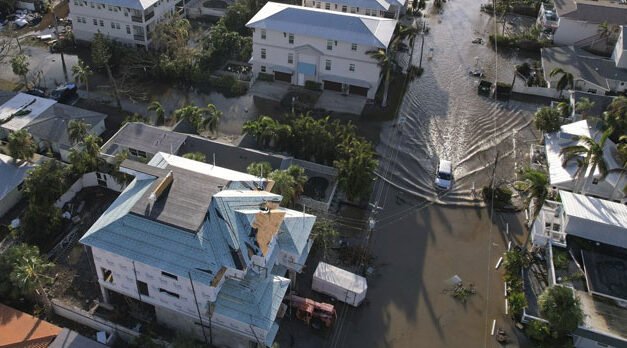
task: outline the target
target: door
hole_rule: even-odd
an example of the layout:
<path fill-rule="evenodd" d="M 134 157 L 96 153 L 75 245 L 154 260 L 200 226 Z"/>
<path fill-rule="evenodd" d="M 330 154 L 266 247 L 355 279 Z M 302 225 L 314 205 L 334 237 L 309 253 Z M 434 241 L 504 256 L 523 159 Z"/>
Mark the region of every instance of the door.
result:
<path fill-rule="evenodd" d="M 292 74 L 285 73 L 276 71 L 274 72 L 275 80 L 277 81 L 281 81 L 291 83 L 292 79 Z"/>
<path fill-rule="evenodd" d="M 368 91 L 369 89 L 367 88 L 354 85 L 350 85 L 349 92 L 352 95 L 367 96 Z"/>
<path fill-rule="evenodd" d="M 324 89 L 326 90 L 330 90 L 340 92 L 342 91 L 342 84 L 340 83 L 335 82 L 326 80 L 323 81 L 324 85 Z"/>
<path fill-rule="evenodd" d="M 305 77 L 304 73 L 298 73 L 298 80 L 297 84 L 300 86 L 304 86 L 305 84 Z"/>

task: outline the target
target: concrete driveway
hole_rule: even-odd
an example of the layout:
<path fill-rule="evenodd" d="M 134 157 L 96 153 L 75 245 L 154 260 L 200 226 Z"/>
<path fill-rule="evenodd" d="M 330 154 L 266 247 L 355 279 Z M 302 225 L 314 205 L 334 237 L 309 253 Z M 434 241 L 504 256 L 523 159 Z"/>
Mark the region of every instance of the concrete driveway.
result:
<path fill-rule="evenodd" d="M 328 91 L 324 90 L 315 105 L 315 109 L 323 109 L 329 111 L 359 115 L 361 115 L 366 103 L 366 98 L 362 96 L 350 95 L 345 95 L 341 93 L 333 91 Z"/>

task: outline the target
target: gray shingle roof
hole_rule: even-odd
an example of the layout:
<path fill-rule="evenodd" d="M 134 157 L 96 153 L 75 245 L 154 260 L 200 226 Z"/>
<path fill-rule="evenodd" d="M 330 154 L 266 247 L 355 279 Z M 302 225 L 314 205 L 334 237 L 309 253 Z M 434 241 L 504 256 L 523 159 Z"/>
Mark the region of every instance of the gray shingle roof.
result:
<path fill-rule="evenodd" d="M 185 141 L 187 135 L 174 132 L 155 127 L 148 126 L 142 123 L 127 123 L 101 148 L 101 152 L 110 155 L 115 155 L 119 148 L 131 148 L 137 150 L 143 151 L 150 154 L 156 154 L 157 152 L 176 153 Z"/>
<path fill-rule="evenodd" d="M 388 19 L 303 7 L 272 2 L 268 2 L 245 26 L 252 28 L 258 28 L 291 33 L 333 40 L 383 48 L 387 48 L 395 29 L 397 21 L 392 19 Z"/>
<path fill-rule="evenodd" d="M 555 68 L 561 68 L 566 71 L 572 73 L 575 79 L 583 79 L 599 86 L 605 89 L 609 89 L 608 79 L 623 81 L 627 81 L 627 69 L 621 69 L 616 67 L 613 60 L 593 55 L 580 49 L 569 46 L 564 47 L 559 47 L 545 48 L 541 49 L 542 63 L 544 70 L 545 78 L 549 79 L 549 73 Z"/>

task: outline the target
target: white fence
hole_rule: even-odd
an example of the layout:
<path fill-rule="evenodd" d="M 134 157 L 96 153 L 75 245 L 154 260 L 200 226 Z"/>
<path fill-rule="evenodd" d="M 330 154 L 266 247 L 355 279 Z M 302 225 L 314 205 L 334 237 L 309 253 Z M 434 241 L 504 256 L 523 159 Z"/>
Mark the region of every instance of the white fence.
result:
<path fill-rule="evenodd" d="M 96 172 L 89 172 L 91 173 L 86 173 L 71 186 L 69 190 L 65 193 L 55 202 L 54 206 L 61 209 L 65 204 L 73 199 L 79 191 L 80 192 L 83 188 L 90 187 L 99 186 L 108 188 L 117 192 L 121 192 L 124 187 L 116 182 L 112 176 L 108 174 Z"/>
<path fill-rule="evenodd" d="M 512 89 L 512 92 L 520 94 L 531 95 L 539 97 L 555 99 L 559 99 L 562 97 L 561 92 L 555 89 L 550 88 L 538 87 L 532 87 L 524 86 L 520 84 L 515 84 Z"/>

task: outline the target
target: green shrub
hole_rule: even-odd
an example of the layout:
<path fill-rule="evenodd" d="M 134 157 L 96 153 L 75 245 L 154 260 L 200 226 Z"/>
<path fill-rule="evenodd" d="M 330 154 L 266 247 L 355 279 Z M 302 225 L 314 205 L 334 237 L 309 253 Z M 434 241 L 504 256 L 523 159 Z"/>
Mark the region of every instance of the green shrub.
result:
<path fill-rule="evenodd" d="M 522 291 L 518 291 L 512 292 L 508 295 L 508 302 L 510 309 L 510 314 L 515 318 L 521 318 L 523 311 L 523 309 L 527 307 L 527 301 L 525 296 Z"/>
<path fill-rule="evenodd" d="M 496 44 L 500 47 L 510 47 L 515 45 L 517 41 L 513 38 L 507 36 L 501 35 L 496 35 Z M 495 36 L 490 34 L 489 39 L 490 44 L 494 45 L 495 43 Z"/>
<path fill-rule="evenodd" d="M 507 206 L 512 204 L 511 198 L 513 194 L 511 190 L 501 187 L 497 188 L 494 190 L 490 187 L 484 187 L 482 190 L 482 194 L 483 198 L 486 202 L 490 202 L 494 196 L 494 207 L 497 209 L 501 209 Z"/>
<path fill-rule="evenodd" d="M 526 327 L 525 332 L 528 337 L 537 342 L 543 342 L 547 340 L 551 336 L 551 332 L 550 328 L 548 324 L 537 320 L 532 320 Z"/>
<path fill-rule="evenodd" d="M 305 81 L 305 88 L 312 90 L 317 91 L 321 90 L 322 84 L 318 82 L 314 81 Z"/>
<path fill-rule="evenodd" d="M 261 81 L 273 82 L 274 81 L 274 77 L 273 75 L 268 73 L 261 72 L 259 73 L 258 74 L 257 79 Z"/>
<path fill-rule="evenodd" d="M 232 97 L 240 96 L 246 94 L 247 90 L 247 85 L 237 80 L 234 76 L 230 75 L 223 75 L 213 80 L 212 84 L 215 89 L 222 94 L 227 98 Z"/>
<path fill-rule="evenodd" d="M 553 259 L 553 261 L 555 268 L 560 269 L 567 269 L 568 267 L 570 256 L 568 252 L 564 250 L 561 250 L 554 248 Z"/>

